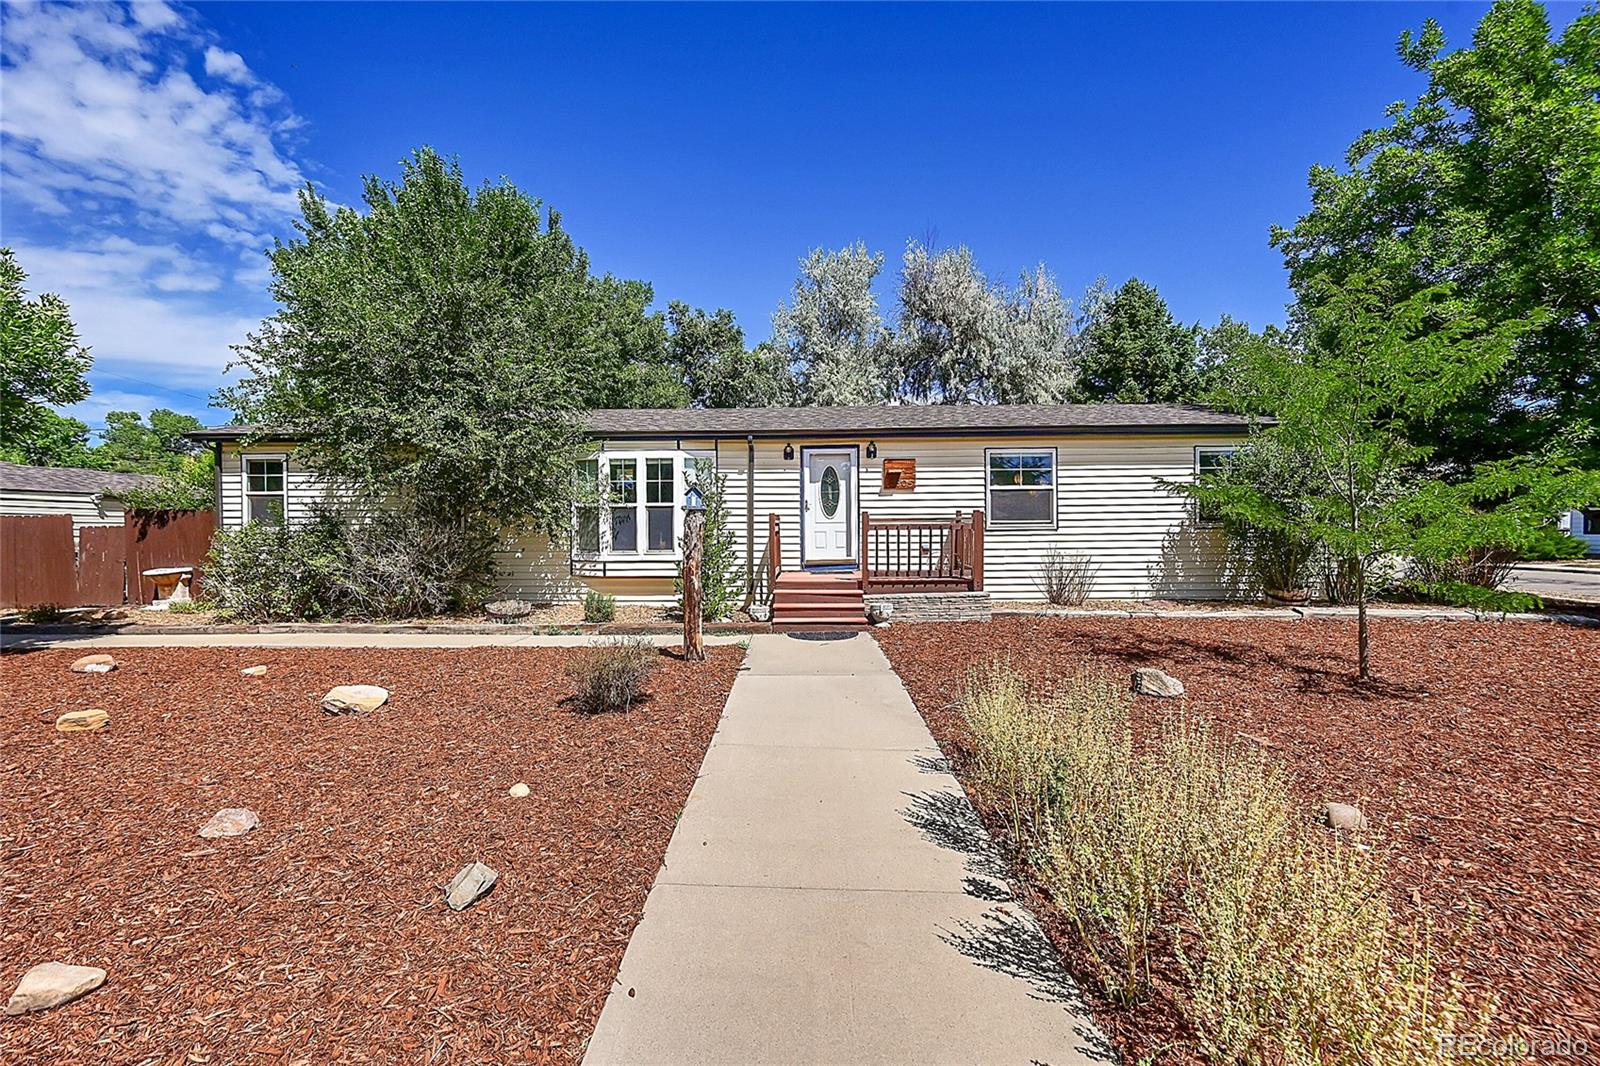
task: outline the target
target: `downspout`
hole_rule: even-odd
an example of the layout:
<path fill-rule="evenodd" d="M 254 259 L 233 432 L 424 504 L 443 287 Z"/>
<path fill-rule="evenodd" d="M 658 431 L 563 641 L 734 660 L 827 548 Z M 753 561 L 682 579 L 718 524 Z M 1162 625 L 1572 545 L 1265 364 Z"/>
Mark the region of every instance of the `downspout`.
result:
<path fill-rule="evenodd" d="M 754 601 L 755 591 L 755 556 L 754 547 L 755 525 L 754 495 L 755 449 L 753 435 L 746 435 L 747 453 L 746 506 L 747 516 L 746 575 L 746 593 L 743 609 L 748 609 Z"/>
<path fill-rule="evenodd" d="M 214 503 L 214 524 L 216 529 L 220 530 L 223 526 L 222 488 L 223 469 L 222 460 L 222 441 L 213 441 L 214 471 L 213 497 Z"/>

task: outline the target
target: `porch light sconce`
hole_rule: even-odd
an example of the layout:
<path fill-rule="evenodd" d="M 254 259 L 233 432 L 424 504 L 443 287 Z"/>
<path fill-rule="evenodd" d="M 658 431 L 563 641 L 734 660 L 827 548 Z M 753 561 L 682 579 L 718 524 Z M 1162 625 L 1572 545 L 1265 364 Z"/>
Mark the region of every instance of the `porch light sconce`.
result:
<path fill-rule="evenodd" d="M 783 451 L 783 457 L 785 461 L 793 460 L 794 456 L 794 449 L 792 444 L 786 444 Z"/>
<path fill-rule="evenodd" d="M 877 450 L 875 441 L 869 441 L 866 451 L 867 458 L 877 458 Z"/>

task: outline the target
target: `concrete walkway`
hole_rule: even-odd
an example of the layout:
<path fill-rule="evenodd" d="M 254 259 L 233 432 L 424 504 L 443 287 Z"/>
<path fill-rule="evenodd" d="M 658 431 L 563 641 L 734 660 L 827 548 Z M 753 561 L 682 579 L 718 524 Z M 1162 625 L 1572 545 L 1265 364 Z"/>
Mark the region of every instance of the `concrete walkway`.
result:
<path fill-rule="evenodd" d="M 1109 1060 L 1109 1052 L 1032 917 L 1009 899 L 998 857 L 905 690 L 870 636 L 825 640 L 765 634 L 754 639 L 587 1051 L 585 1063 L 1079 1063 Z"/>

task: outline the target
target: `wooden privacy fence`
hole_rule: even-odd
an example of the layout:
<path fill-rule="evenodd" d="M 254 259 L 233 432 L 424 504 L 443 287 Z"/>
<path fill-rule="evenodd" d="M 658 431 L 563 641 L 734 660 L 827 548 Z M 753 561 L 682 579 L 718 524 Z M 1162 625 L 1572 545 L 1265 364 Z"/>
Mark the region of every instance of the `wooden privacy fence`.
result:
<path fill-rule="evenodd" d="M 75 546 L 70 515 L 0 516 L 0 609 L 52 604 L 63 607 L 144 604 L 151 600 L 154 587 L 141 576 L 143 570 L 175 566 L 199 566 L 208 552 L 215 527 L 215 512 L 127 512 L 122 526 L 81 526 Z M 199 592 L 200 579 L 197 575 L 193 592 Z"/>

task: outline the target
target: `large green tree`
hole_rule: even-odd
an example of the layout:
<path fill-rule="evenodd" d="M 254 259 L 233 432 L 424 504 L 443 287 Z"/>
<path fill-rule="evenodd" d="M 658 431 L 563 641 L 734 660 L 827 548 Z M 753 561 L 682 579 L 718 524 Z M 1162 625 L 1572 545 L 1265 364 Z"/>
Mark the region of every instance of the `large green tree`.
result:
<path fill-rule="evenodd" d="M 1311 208 L 1293 227 L 1273 232 L 1301 304 L 1315 307 L 1350 276 L 1376 271 L 1404 294 L 1448 283 L 1469 312 L 1491 326 L 1541 314 L 1538 326 L 1521 335 L 1506 365 L 1448 403 L 1419 416 L 1409 432 L 1441 461 L 1463 472 L 1477 462 L 1535 452 L 1584 423 L 1600 426 L 1600 11 L 1586 9 L 1553 41 L 1547 13 L 1533 0 L 1499 0 L 1477 26 L 1471 47 L 1447 52 L 1444 34 L 1433 20 L 1399 39 L 1400 60 L 1428 80 L 1415 102 L 1391 106 L 1384 126 L 1364 133 L 1350 146 L 1343 169 L 1318 165 L 1310 172 Z"/>
<path fill-rule="evenodd" d="M 1076 368 L 1078 398 L 1092 402 L 1169 403 L 1194 401 L 1200 388 L 1197 366 L 1197 329 L 1179 324 L 1155 288 L 1133 277 L 1096 307 L 1087 308 L 1087 323 L 1082 333 L 1080 357 Z"/>
<path fill-rule="evenodd" d="M 668 351 L 692 406 L 717 408 L 771 406 L 792 402 L 795 385 L 783 353 L 766 344 L 747 350 L 744 334 L 730 310 L 720 309 L 710 315 L 676 300 L 669 304 L 667 320 L 670 331 Z"/>
<path fill-rule="evenodd" d="M 561 226 L 558 216 L 508 181 L 469 190 L 457 164 L 424 147 L 404 162 L 399 183 L 368 177 L 362 210 L 332 206 L 312 189 L 302 191 L 298 237 L 273 248 L 271 291 L 280 309 L 236 351 L 247 376 L 222 399 L 242 415 L 303 436 L 302 456 L 324 474 L 357 485 L 366 497 L 409 505 L 425 520 L 446 524 L 481 520 L 564 531 L 570 519 L 573 464 L 582 446 L 581 413 L 585 408 L 681 403 L 682 390 L 666 361 L 664 323 L 647 312 L 649 287 L 591 274 L 586 256 Z"/>
<path fill-rule="evenodd" d="M 86 377 L 92 358 L 80 342 L 67 305 L 58 295 L 46 293 L 29 300 L 24 285 L 27 277 L 11 248 L 0 248 L 0 389 L 0 455 L 9 461 L 48 465 L 74 465 L 86 446 L 87 428 L 82 422 L 56 414 L 50 407 L 85 400 L 90 390 Z"/>

